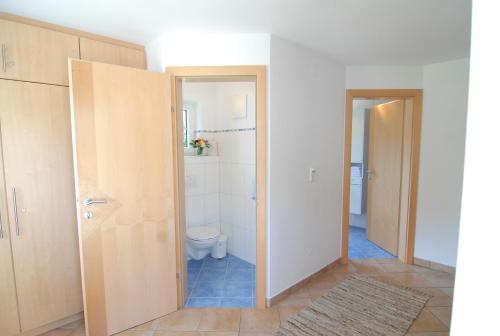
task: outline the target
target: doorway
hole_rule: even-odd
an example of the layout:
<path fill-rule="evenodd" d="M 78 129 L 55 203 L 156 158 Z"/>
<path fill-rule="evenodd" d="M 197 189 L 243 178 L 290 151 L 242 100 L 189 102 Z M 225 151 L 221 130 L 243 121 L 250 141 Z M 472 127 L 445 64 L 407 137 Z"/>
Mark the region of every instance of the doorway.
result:
<path fill-rule="evenodd" d="M 266 165 L 265 88 L 265 66 L 243 67 L 179 67 L 166 69 L 172 78 L 175 123 L 177 124 L 176 145 L 178 197 L 176 201 L 179 216 L 177 222 L 178 262 L 178 305 L 190 307 L 250 307 L 265 308 L 265 169 Z M 200 191 L 202 174 L 205 176 L 205 186 L 211 185 L 211 190 Z M 199 241 L 208 242 L 209 235 L 213 235 L 214 246 L 208 248 Z M 205 207 L 201 217 L 199 206 L 204 201 Z M 218 177 L 207 178 L 211 174 Z"/>
<path fill-rule="evenodd" d="M 350 259 L 374 259 L 397 258 L 406 263 L 413 263 L 416 197 L 418 176 L 418 159 L 422 94 L 420 90 L 348 90 L 346 104 L 344 164 L 343 223 L 342 246 L 342 260 L 345 264 Z"/>

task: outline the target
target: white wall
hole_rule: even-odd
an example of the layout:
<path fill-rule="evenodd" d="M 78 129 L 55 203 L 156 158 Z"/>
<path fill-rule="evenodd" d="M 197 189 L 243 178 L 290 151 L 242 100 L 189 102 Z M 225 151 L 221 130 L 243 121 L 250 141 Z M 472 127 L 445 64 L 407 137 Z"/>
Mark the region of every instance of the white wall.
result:
<path fill-rule="evenodd" d="M 270 284 L 268 291 L 268 298 L 275 295 L 325 266 L 340 257 L 341 227 L 341 193 L 343 149 L 343 131 L 345 68 L 328 58 L 308 49 L 272 36 L 271 41 L 271 107 L 269 131 L 270 142 L 269 165 L 268 244 L 269 254 L 268 273 Z M 316 180 L 312 183 L 308 182 L 309 167 L 317 169 Z"/>
<path fill-rule="evenodd" d="M 498 303 L 500 299 L 500 290 L 491 290 L 498 287 L 498 272 L 500 226 L 494 211 L 498 207 L 500 184 L 496 169 L 500 164 L 500 159 L 498 147 L 500 143 L 500 133 L 497 128 L 500 123 L 500 115 L 494 101 L 498 93 L 498 78 L 500 78 L 500 49 L 497 43 L 492 43 L 497 37 L 500 26 L 498 15 L 500 11 L 500 1 L 475 1 L 472 20 L 472 46 L 469 101 L 462 208 L 452 319 L 450 334 L 454 336 L 493 335 L 498 328 Z M 491 175 L 484 170 L 485 161 L 493 167 Z"/>
<path fill-rule="evenodd" d="M 379 88 L 388 89 L 394 88 L 399 89 L 411 88 L 413 89 L 422 87 L 422 66 L 346 66 L 346 88 L 351 89 L 375 89 Z"/>
<path fill-rule="evenodd" d="M 424 102 L 423 109 L 419 188 L 417 213 L 415 257 L 454 266 L 456 261 L 459 221 L 465 134 L 468 76 L 468 58 L 424 66 L 350 66 L 346 68 L 346 89 L 366 88 L 371 89 L 404 88 L 423 88 Z"/>
<path fill-rule="evenodd" d="M 220 210 L 220 229 L 222 233 L 228 236 L 228 252 L 248 262 L 255 264 L 256 256 L 256 207 L 255 202 L 252 198 L 255 194 L 255 98 L 255 82 L 224 82 L 210 83 L 193 82 L 183 84 L 183 99 L 195 106 L 196 120 L 196 135 L 209 140 L 217 148 L 210 148 L 209 155 L 218 155 L 220 171 L 218 176 L 220 201 L 217 205 Z M 235 95 L 245 95 L 247 99 L 247 117 L 234 119 L 232 114 L 234 109 L 233 99 Z"/>
<path fill-rule="evenodd" d="M 454 61 L 424 66 L 423 73 L 423 86 L 424 92 L 420 170 L 417 215 L 415 256 L 421 258 L 452 266 L 456 264 L 463 172 L 467 107 L 468 79 L 468 59 Z"/>
<path fill-rule="evenodd" d="M 186 224 L 188 228 L 199 226 L 209 226 L 214 227 L 220 230 L 220 198 L 219 175 L 220 168 L 219 157 L 211 156 L 187 156 L 185 159 L 185 192 Z"/>
<path fill-rule="evenodd" d="M 148 62 L 148 69 L 156 71 L 164 71 L 166 66 L 224 65 L 265 65 L 269 64 L 270 34 L 227 34 L 205 33 L 166 33 L 146 45 L 146 49 Z"/>

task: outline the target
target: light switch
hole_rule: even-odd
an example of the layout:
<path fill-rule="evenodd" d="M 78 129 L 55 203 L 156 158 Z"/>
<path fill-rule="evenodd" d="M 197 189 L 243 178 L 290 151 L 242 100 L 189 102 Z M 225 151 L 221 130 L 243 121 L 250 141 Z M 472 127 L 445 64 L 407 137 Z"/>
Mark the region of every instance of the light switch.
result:
<path fill-rule="evenodd" d="M 314 180 L 315 175 L 316 171 L 316 169 L 314 168 L 309 168 L 309 182 L 311 182 L 311 184 Z"/>

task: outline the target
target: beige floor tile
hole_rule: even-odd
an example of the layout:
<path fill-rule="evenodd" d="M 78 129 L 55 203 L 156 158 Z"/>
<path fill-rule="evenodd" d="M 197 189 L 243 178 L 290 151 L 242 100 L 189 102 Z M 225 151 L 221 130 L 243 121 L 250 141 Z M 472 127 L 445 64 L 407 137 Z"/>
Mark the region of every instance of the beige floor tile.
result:
<path fill-rule="evenodd" d="M 390 275 L 396 283 L 399 283 L 404 286 L 413 287 L 452 287 L 454 282 L 453 276 L 447 273 L 443 272 L 429 271 L 430 272 L 416 273 L 386 273 L 386 275 Z"/>
<path fill-rule="evenodd" d="M 116 334 L 113 335 L 115 336 L 153 336 L 154 332 L 153 330 L 129 330 Z"/>
<path fill-rule="evenodd" d="M 272 332 L 279 328 L 280 324 L 280 318 L 279 311 L 277 308 L 261 309 L 242 309 L 240 331 L 247 332 L 263 332 L 267 333 Z"/>
<path fill-rule="evenodd" d="M 72 331 L 69 335 L 70 336 L 86 336 L 85 332 L 85 328 L 84 326 L 73 330 Z"/>
<path fill-rule="evenodd" d="M 306 307 L 281 307 L 279 308 L 278 308 L 281 322 L 285 322 L 289 317 L 296 315 L 302 310 Z"/>
<path fill-rule="evenodd" d="M 59 328 L 64 329 L 76 329 L 81 327 L 84 326 L 84 320 L 82 319 L 67 324 Z"/>
<path fill-rule="evenodd" d="M 448 327 L 444 324 L 435 316 L 431 312 L 424 308 L 418 317 L 411 326 L 409 331 L 412 333 L 421 332 L 435 332 L 448 331 Z"/>
<path fill-rule="evenodd" d="M 199 331 L 218 331 L 235 332 L 239 331 L 240 320 L 241 316 L 241 309 L 206 309 L 203 313 L 201 321 L 198 328 Z"/>
<path fill-rule="evenodd" d="M 415 273 L 428 272 L 432 271 L 430 269 L 414 265 L 396 263 L 394 264 L 379 264 L 378 266 L 383 270 L 386 272 L 393 273 Z"/>
<path fill-rule="evenodd" d="M 443 323 L 449 328 L 451 323 L 451 319 L 452 309 L 451 307 L 430 307 L 429 309 L 433 315 L 434 315 Z"/>
<path fill-rule="evenodd" d="M 447 288 L 438 288 L 442 291 L 447 295 L 452 298 L 453 298 L 454 291 L 455 290 L 451 287 Z"/>
<path fill-rule="evenodd" d="M 271 336 L 274 334 L 271 332 L 241 332 L 240 331 L 239 336 Z"/>
<path fill-rule="evenodd" d="M 202 331 L 200 333 L 199 331 L 199 336 L 238 336 L 238 332 L 234 332 L 216 331 L 210 331 L 206 332 Z"/>
<path fill-rule="evenodd" d="M 155 332 L 154 332 L 153 336 L 199 336 L 199 332 L 195 331 L 188 332 L 186 331 L 173 331 L 159 330 Z"/>
<path fill-rule="evenodd" d="M 42 336 L 69 336 L 73 331 L 73 329 L 69 329 L 57 328 L 41 335 Z"/>
<path fill-rule="evenodd" d="M 407 336 L 449 336 L 449 332 L 447 331 L 443 332 L 424 332 L 412 333 L 408 333 Z"/>
<path fill-rule="evenodd" d="M 192 309 L 186 308 L 170 314 L 164 317 L 159 319 L 157 330 L 178 331 L 197 331 L 203 315 L 204 309 Z"/>
<path fill-rule="evenodd" d="M 357 261 L 352 261 L 356 273 L 360 273 L 375 274 L 384 273 L 384 270 L 378 265 L 380 264 L 371 263 L 367 263 L 363 261 L 361 261 L 355 260 Z"/>
<path fill-rule="evenodd" d="M 426 304 L 427 307 L 450 307 L 452 304 L 452 299 L 441 290 L 440 288 L 426 287 L 423 288 L 417 287 L 416 290 L 423 292 L 432 296 Z"/>
<path fill-rule="evenodd" d="M 150 321 L 132 328 L 130 329 L 133 330 L 156 330 L 159 324 L 160 319 L 157 319 Z"/>
<path fill-rule="evenodd" d="M 307 296 L 303 296 L 301 295 L 297 296 L 293 294 L 293 293 L 282 300 L 276 304 L 276 307 L 305 307 L 309 305 L 312 301 L 309 297 L 309 294 L 306 290 Z"/>

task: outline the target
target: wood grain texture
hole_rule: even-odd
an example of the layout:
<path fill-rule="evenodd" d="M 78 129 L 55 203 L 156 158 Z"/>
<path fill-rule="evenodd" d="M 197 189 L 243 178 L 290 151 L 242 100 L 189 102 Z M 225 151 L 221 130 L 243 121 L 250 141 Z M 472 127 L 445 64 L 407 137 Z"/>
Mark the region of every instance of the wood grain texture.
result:
<path fill-rule="evenodd" d="M 265 66 L 192 66 L 188 67 L 169 67 L 164 70 L 175 78 L 180 78 L 190 81 L 207 81 L 250 80 L 255 81 L 256 85 L 256 173 L 257 195 L 257 212 L 256 249 L 257 253 L 256 260 L 256 304 L 257 308 L 265 308 L 267 304 L 266 299 L 266 270 L 267 264 L 266 209 L 266 202 L 267 146 L 267 114 L 266 110 L 267 82 L 267 70 Z M 177 167 L 183 167 L 183 155 L 179 155 L 178 160 Z M 184 183 L 183 179 L 178 179 L 179 183 L 178 190 L 184 190 Z M 180 234 L 179 239 L 185 241 L 185 230 L 179 229 Z M 176 147 L 182 146 L 182 142 L 178 138 Z M 178 260 L 178 264 L 182 266 L 183 260 Z M 184 258 L 182 252 L 178 258 Z M 179 111 L 179 105 L 175 107 Z M 180 268 L 178 272 L 183 272 Z M 178 221 L 182 223 L 182 219 Z"/>
<path fill-rule="evenodd" d="M 422 102 L 423 93 L 421 89 L 354 89 L 350 90 L 346 90 L 346 104 L 344 124 L 344 159 L 342 217 L 342 246 L 341 248 L 342 264 L 348 263 L 349 213 L 350 179 L 351 145 L 352 127 L 352 99 L 358 99 L 405 98 L 412 99 L 413 105 L 412 109 L 411 144 L 409 187 L 408 213 L 406 239 L 405 263 L 412 264 L 413 260 L 415 241 L 416 212 L 417 202 L 420 146 L 421 128 Z"/>
<path fill-rule="evenodd" d="M 404 117 L 404 100 L 398 100 L 382 104 L 375 106 L 370 109 L 368 164 L 368 168 L 371 172 L 368 179 L 367 201 L 366 230 L 367 239 L 394 255 L 398 256 L 399 234 L 399 227 L 402 163 Z"/>
<path fill-rule="evenodd" d="M 144 51 L 139 50 L 116 45 L 104 42 L 81 37 L 80 40 L 80 47 L 81 59 L 83 60 L 106 63 L 137 68 L 146 69 L 146 56 Z"/>
<path fill-rule="evenodd" d="M 7 207 L 7 195 L 5 187 L 4 173 L 1 136 L 0 138 L 0 219 L 1 223 L 0 228 L 0 313 L 0 335 L 8 336 L 18 334 L 20 330 L 20 324 L 19 320 L 17 302 L 12 255 L 10 239 L 9 221 Z M 0 123 L 0 135 L 2 125 Z"/>
<path fill-rule="evenodd" d="M 80 30 L 67 27 L 33 19 L 12 14 L 3 12 L 0 12 L 0 19 L 8 20 L 14 22 L 22 23 L 33 26 L 51 30 L 80 37 L 85 37 L 91 39 L 125 47 L 138 50 L 143 51 L 145 50 L 144 46 L 137 44 L 104 36 L 87 32 Z"/>
<path fill-rule="evenodd" d="M 0 44 L 4 45 L 5 49 L 5 61 L 7 64 L 5 70 L 0 66 L 0 78 L 63 85 L 68 85 L 68 79 L 67 62 L 68 58 L 79 58 L 79 52 L 78 37 L 71 35 L 51 30 L 15 22 L 0 19 Z"/>
<path fill-rule="evenodd" d="M 170 79 L 168 75 L 113 65 L 72 60 L 70 64 L 74 146 L 76 167 L 81 258 L 84 287 L 86 320 L 88 335 L 96 336 L 113 334 L 162 316 L 177 309 L 175 228 L 173 124 L 170 109 Z M 108 203 L 85 206 L 81 202 L 86 198 L 104 198 Z M 87 211 L 94 213 L 92 219 L 85 219 L 82 214 Z"/>
<path fill-rule="evenodd" d="M 72 159 L 68 89 L 64 87 L 3 80 L 0 84 L 0 118 L 2 126 L 2 135 L 5 176 L 8 198 L 9 218 L 17 292 L 21 325 L 21 330 L 26 331 L 66 317 L 82 311 L 82 297 L 78 259 L 78 248 Z M 17 235 L 14 215 L 13 188 L 17 190 L 17 205 L 19 220 L 19 235 Z"/>

